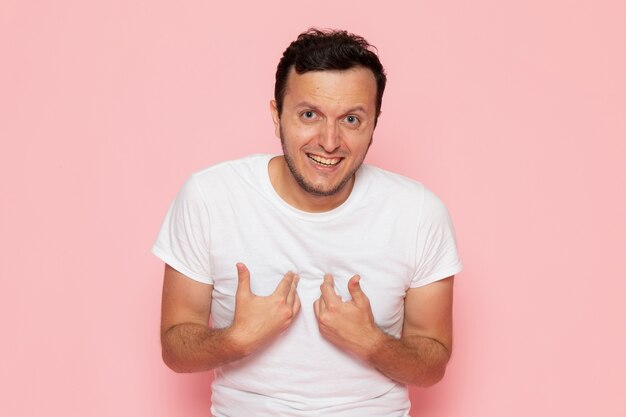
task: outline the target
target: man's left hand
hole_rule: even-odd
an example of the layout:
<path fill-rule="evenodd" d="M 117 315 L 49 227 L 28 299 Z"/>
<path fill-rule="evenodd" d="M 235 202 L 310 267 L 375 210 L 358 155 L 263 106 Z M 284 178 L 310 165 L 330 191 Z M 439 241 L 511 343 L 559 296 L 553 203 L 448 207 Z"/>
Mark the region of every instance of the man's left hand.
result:
<path fill-rule="evenodd" d="M 352 299 L 344 302 L 334 289 L 334 280 L 331 274 L 326 274 L 321 287 L 321 296 L 314 303 L 314 309 L 320 332 L 326 339 L 338 347 L 353 353 L 361 359 L 366 360 L 371 352 L 376 349 L 377 345 L 385 336 L 384 332 L 376 326 L 368 297 L 362 290 L 360 284 L 360 276 L 356 275 L 351 278 L 348 283 L 348 290 Z"/>

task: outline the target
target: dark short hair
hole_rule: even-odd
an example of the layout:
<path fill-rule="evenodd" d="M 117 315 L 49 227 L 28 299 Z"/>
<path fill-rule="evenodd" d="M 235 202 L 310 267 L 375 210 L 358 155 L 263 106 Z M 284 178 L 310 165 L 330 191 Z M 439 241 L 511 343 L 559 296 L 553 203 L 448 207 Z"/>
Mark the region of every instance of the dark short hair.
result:
<path fill-rule="evenodd" d="M 284 52 L 277 68 L 274 95 L 277 105 L 278 114 L 281 114 L 288 76 L 291 68 L 295 68 L 296 73 L 301 74 L 311 71 L 338 70 L 345 70 L 357 67 L 363 67 L 371 70 L 375 78 L 377 86 L 376 109 L 376 119 L 380 113 L 382 102 L 382 98 L 386 83 L 386 77 L 384 69 L 375 51 L 375 47 L 369 44 L 363 37 L 341 30 L 321 30 L 313 28 L 300 34 L 296 40 L 292 42 Z"/>

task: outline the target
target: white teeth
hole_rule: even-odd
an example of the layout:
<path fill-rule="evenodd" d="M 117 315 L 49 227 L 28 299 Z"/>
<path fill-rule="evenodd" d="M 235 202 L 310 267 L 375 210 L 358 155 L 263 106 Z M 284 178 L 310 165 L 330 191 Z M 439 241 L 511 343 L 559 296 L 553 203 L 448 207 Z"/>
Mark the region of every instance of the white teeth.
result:
<path fill-rule="evenodd" d="M 324 158 L 316 155 L 308 154 L 307 156 L 311 159 L 316 162 L 324 165 L 333 166 L 339 163 L 341 159 L 342 158 Z"/>

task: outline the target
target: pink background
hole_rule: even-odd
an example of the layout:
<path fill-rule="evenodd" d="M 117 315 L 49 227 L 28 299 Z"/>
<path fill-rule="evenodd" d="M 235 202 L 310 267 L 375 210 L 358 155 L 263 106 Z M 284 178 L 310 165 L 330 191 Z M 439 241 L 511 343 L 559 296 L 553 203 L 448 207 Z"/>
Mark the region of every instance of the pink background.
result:
<path fill-rule="evenodd" d="M 87 0 L 47 1 L 3 0 L 0 6 L 0 205 L 1 269 L 0 416 L 208 416 L 210 375 L 175 375 L 161 363 L 158 330 L 162 263 L 148 253 L 170 201 L 189 173 L 216 162 L 258 152 L 279 152 L 268 108 L 275 68 L 283 48 L 308 26 L 345 28 L 363 35 L 378 47 L 390 79 L 369 162 L 418 179 L 442 196 L 453 216 L 465 270 L 458 278 L 455 304 L 456 348 L 446 379 L 431 390 L 412 389 L 413 416 L 467 417 L 586 416 L 626 416 L 626 307 L 626 75 L 626 4 L 622 1 L 466 1 L 254 2 Z"/>

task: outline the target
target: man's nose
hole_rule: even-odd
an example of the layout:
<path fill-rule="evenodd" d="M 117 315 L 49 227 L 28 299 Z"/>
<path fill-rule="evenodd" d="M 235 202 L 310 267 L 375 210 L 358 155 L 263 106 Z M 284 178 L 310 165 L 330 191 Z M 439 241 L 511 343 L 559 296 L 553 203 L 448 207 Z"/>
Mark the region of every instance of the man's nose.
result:
<path fill-rule="evenodd" d="M 331 153 L 339 148 L 341 139 L 340 135 L 340 131 L 337 125 L 332 122 L 328 122 L 324 127 L 322 132 L 320 134 L 318 142 L 319 144 L 326 152 Z"/>

